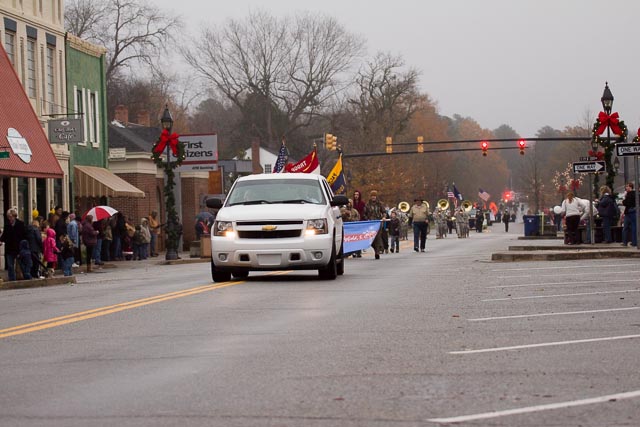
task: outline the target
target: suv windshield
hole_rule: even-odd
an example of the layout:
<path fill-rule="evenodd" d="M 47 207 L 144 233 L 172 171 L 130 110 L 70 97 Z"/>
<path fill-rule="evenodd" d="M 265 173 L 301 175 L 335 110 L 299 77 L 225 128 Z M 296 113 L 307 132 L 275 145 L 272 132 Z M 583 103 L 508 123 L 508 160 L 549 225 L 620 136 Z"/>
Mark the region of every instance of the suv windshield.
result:
<path fill-rule="evenodd" d="M 227 206 L 241 205 L 282 203 L 295 204 L 299 203 L 320 204 L 325 204 L 326 200 L 323 193 L 319 181 L 314 180 L 300 179 L 283 180 L 279 179 L 257 180 L 238 181 L 228 197 Z"/>

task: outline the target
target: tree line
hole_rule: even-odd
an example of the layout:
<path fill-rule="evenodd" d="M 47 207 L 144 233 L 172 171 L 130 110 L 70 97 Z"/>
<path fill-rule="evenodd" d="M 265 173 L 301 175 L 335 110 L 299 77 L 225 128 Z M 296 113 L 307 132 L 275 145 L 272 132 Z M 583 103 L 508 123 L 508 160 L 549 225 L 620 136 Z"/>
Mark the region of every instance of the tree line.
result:
<path fill-rule="evenodd" d="M 111 118 L 116 105 L 125 104 L 134 118 L 139 111 L 150 111 L 152 117 L 158 116 L 168 103 L 175 119 L 174 129 L 180 133 L 218 133 L 220 158 L 242 157 L 254 138 L 275 153 L 284 139 L 292 157 L 301 158 L 317 144 L 323 173 L 327 173 L 337 159 L 337 154 L 323 149 L 322 135 L 327 132 L 338 136 L 338 143 L 346 153 L 384 152 L 385 138 L 389 136 L 399 142 L 415 141 L 417 136 L 423 136 L 428 151 L 428 141 L 491 138 L 519 138 L 518 133 L 506 124 L 492 130 L 484 128 L 472 118 L 456 114 L 450 117 L 439 114 L 437 102 L 421 89 L 420 71 L 406 63 L 402 57 L 389 52 L 366 53 L 366 40 L 352 33 L 334 17 L 301 13 L 290 16 L 274 16 L 264 11 L 250 12 L 243 18 L 201 28 L 195 35 L 184 35 L 181 19 L 142 0 L 68 0 L 65 7 L 65 26 L 68 31 L 107 48 L 106 69 L 108 110 Z M 479 147 L 477 152 L 457 152 L 349 159 L 344 162 L 350 191 L 360 189 L 364 194 L 375 187 L 389 204 L 419 196 L 431 201 L 446 197 L 447 187 L 454 183 L 466 199 L 476 202 L 478 186 L 489 192 L 495 201 L 506 188 L 527 196 L 530 205 L 540 209 L 558 204 L 560 198 L 556 175 L 588 150 L 588 143 L 529 143 L 524 157 L 515 150 L 496 150 L 483 157 Z M 559 130 L 546 126 L 537 131 L 536 137 L 582 136 L 590 133 L 589 113 L 585 113 L 584 123 Z"/>

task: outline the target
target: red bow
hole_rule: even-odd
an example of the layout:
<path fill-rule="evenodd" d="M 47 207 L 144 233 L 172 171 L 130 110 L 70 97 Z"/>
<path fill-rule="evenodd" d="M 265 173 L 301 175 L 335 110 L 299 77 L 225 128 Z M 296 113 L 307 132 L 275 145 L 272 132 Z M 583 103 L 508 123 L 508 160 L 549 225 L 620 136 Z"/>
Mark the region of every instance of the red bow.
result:
<path fill-rule="evenodd" d="M 179 141 L 178 139 L 179 137 L 175 132 L 170 135 L 167 129 L 164 129 L 160 135 L 160 139 L 153 151 L 159 154 L 162 154 L 168 142 L 174 156 L 177 156 L 178 152 L 178 145 Z"/>
<path fill-rule="evenodd" d="M 598 161 L 599 160 L 603 160 L 604 156 L 604 152 L 600 152 L 600 151 L 595 152 L 591 150 L 589 150 L 588 155 L 591 157 L 596 157 Z"/>
<path fill-rule="evenodd" d="M 598 120 L 600 121 L 600 125 L 597 130 L 597 134 L 600 135 L 605 131 L 607 127 L 610 127 L 612 132 L 617 135 L 621 135 L 622 132 L 619 125 L 619 114 L 616 112 L 608 116 L 605 112 L 600 112 L 598 116 Z"/>

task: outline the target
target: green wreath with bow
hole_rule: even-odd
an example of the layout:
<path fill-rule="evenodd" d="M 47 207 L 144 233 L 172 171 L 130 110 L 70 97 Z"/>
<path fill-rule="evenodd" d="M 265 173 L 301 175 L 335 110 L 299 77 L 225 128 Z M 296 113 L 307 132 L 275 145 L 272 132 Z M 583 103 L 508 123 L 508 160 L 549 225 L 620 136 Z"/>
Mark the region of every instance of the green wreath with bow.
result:
<path fill-rule="evenodd" d="M 166 147 L 169 146 L 171 151 L 176 158 L 174 162 L 169 162 L 169 167 L 173 169 L 177 168 L 185 160 L 186 156 L 185 146 L 179 139 L 179 135 L 175 133 L 169 134 L 168 130 L 164 128 L 157 142 L 154 144 L 151 157 L 155 164 L 163 168 L 167 168 L 167 162 L 162 159 L 162 155 L 166 153 Z"/>

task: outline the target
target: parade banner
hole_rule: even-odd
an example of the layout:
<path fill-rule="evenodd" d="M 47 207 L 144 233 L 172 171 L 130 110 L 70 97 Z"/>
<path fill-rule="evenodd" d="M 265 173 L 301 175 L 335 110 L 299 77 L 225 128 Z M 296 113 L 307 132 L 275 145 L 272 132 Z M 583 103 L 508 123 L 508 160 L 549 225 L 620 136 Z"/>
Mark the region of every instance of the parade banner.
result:
<path fill-rule="evenodd" d="M 364 221 L 344 222 L 344 254 L 348 254 L 357 251 L 366 249 L 370 247 L 380 227 L 380 220 L 374 221 Z"/>

